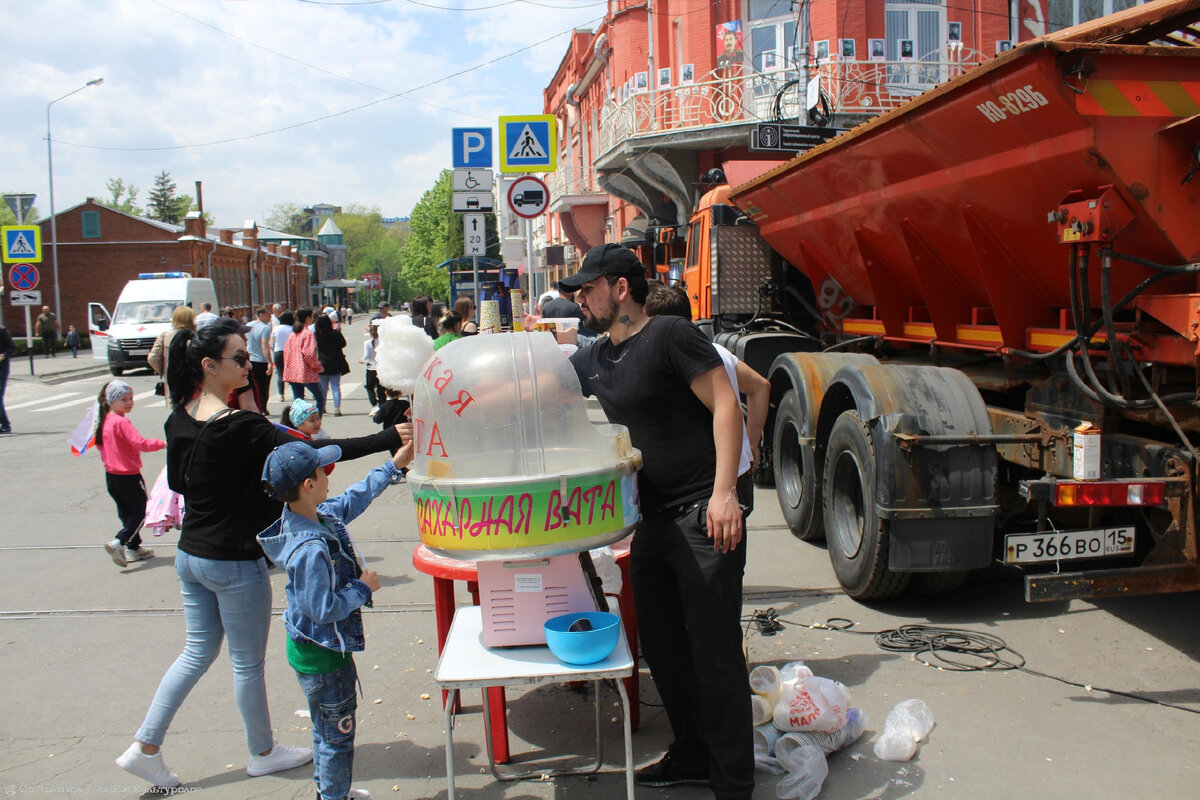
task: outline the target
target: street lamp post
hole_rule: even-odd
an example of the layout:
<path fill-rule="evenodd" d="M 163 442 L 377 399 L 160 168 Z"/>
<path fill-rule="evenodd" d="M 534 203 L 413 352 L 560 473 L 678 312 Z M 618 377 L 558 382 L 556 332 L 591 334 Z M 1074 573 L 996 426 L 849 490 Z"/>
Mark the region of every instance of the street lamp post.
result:
<path fill-rule="evenodd" d="M 54 312 L 61 325 L 62 318 L 58 269 L 56 224 L 52 152 L 51 123 L 51 108 L 54 104 L 89 87 L 103 83 L 103 77 L 96 77 L 74 90 L 48 103 L 46 115 L 47 125 L 47 136 L 49 195 L 51 231 L 52 272 L 54 284 Z"/>

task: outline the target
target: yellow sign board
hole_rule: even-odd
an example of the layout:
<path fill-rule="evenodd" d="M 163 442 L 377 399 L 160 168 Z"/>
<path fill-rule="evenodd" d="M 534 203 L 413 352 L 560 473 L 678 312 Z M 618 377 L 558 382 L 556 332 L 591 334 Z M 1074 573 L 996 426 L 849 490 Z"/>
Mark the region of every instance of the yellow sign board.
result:
<path fill-rule="evenodd" d="M 42 249 L 39 226 L 14 225 L 0 227 L 3 237 L 3 262 L 8 263 L 39 262 L 42 260 Z"/>
<path fill-rule="evenodd" d="M 533 115 L 529 116 L 499 116 L 500 172 L 505 173 L 552 172 L 557 168 L 558 143 L 557 120 L 555 115 Z"/>

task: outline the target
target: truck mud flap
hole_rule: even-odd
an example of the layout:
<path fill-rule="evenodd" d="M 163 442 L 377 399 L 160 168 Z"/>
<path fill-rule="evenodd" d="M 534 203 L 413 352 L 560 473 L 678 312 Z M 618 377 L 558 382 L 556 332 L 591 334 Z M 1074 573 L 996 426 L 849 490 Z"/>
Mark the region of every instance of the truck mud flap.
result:
<path fill-rule="evenodd" d="M 992 562 L 997 504 L 995 490 L 997 459 L 993 445 L 973 442 L 971 437 L 991 435 L 990 421 L 982 398 L 970 380 L 959 370 L 920 366 L 881 365 L 875 368 L 842 371 L 833 379 L 850 387 L 869 426 L 876 449 L 876 508 L 880 520 L 887 520 L 890 538 L 889 569 L 908 572 L 959 571 L 986 567 Z"/>

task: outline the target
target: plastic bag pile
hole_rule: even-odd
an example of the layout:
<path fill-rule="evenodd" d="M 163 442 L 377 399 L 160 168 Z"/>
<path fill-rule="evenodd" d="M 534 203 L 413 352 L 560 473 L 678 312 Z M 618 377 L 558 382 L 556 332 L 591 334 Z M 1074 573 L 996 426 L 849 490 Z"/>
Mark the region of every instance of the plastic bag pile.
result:
<path fill-rule="evenodd" d="M 782 775 L 776 787 L 780 800 L 810 800 L 818 794 L 828 774 L 827 756 L 858 739 L 865 728 L 866 718 L 861 710 L 850 706 L 851 699 L 847 688 L 837 681 L 816 676 L 801 662 L 792 662 L 782 667 L 758 666 L 749 675 L 754 721 L 754 746 L 756 765 L 760 770 Z"/>
<path fill-rule="evenodd" d="M 756 667 L 749 676 L 754 727 L 753 733 L 756 768 L 782 776 L 776 785 L 780 800 L 810 800 L 819 793 L 828 774 L 827 756 L 857 740 L 866 728 L 867 717 L 860 709 L 852 707 L 848 689 L 841 682 L 816 676 L 802 662 L 796 661 L 779 668 L 767 665 Z M 932 712 L 923 700 L 911 699 L 897 704 L 888 715 L 883 733 L 873 747 L 875 755 L 882 760 L 907 761 L 916 753 L 917 745 L 927 738 L 934 724 Z"/>

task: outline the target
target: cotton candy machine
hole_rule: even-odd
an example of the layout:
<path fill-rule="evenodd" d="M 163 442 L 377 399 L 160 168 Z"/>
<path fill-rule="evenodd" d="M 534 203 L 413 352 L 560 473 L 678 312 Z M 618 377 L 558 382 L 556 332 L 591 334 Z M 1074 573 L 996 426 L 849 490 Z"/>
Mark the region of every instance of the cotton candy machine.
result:
<path fill-rule="evenodd" d="M 416 453 L 407 478 L 416 505 L 421 542 L 444 555 L 479 561 L 559 555 L 602 546 L 626 536 L 639 519 L 635 475 L 642 462 L 624 426 L 592 424 L 587 417 L 585 400 L 574 370 L 549 333 L 526 332 L 466 337 L 443 347 L 426 362 L 415 382 L 413 416 Z"/>
<path fill-rule="evenodd" d="M 443 555 L 477 562 L 486 646 L 544 643 L 543 622 L 562 613 L 607 609 L 585 551 L 623 539 L 640 519 L 635 478 L 642 461 L 624 426 L 592 424 L 575 371 L 549 332 L 523 332 L 465 337 L 443 347 L 427 361 L 416 379 L 413 400 L 415 457 L 408 473 L 422 543 Z"/>

